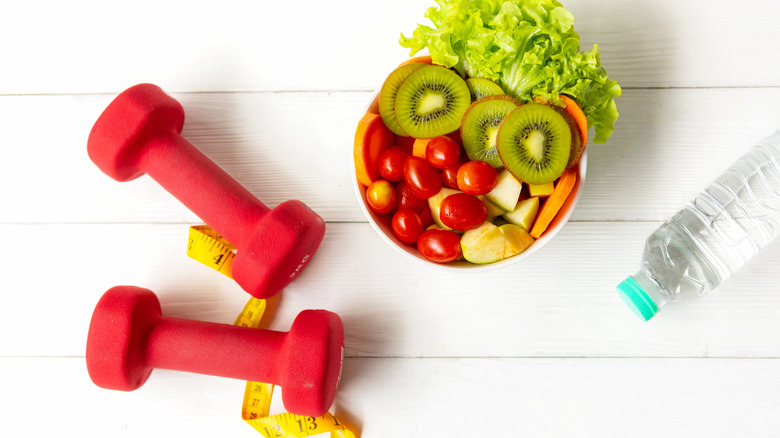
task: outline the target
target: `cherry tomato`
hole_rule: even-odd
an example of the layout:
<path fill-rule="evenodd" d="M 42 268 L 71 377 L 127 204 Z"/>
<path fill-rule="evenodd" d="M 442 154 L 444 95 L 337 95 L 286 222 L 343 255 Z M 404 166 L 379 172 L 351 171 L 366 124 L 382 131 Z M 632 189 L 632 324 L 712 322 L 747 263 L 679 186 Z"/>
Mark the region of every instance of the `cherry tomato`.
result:
<path fill-rule="evenodd" d="M 411 244 L 415 244 L 424 230 L 422 219 L 419 214 L 411 210 L 399 210 L 393 215 L 392 222 L 392 228 L 395 235 L 402 241 Z"/>
<path fill-rule="evenodd" d="M 407 151 L 410 156 L 413 149 L 413 145 L 416 139 L 413 137 L 395 135 L 395 144 Z"/>
<path fill-rule="evenodd" d="M 383 151 L 379 158 L 379 174 L 385 179 L 392 182 L 397 182 L 402 180 L 405 161 L 410 154 L 401 146 L 394 146 Z"/>
<path fill-rule="evenodd" d="M 416 196 L 405 181 L 401 181 L 396 185 L 397 201 L 398 210 L 407 209 L 412 210 L 419 213 L 428 205 L 427 201 Z"/>
<path fill-rule="evenodd" d="M 446 263 L 457 260 L 461 256 L 462 252 L 460 244 L 460 235 L 450 230 L 432 229 L 424 232 L 419 238 L 417 242 L 417 247 L 420 253 L 427 259 L 437 263 Z"/>
<path fill-rule="evenodd" d="M 458 170 L 457 175 L 457 184 L 459 189 L 465 193 L 472 195 L 483 195 L 491 191 L 496 186 L 498 178 L 497 170 L 488 163 L 477 160 L 464 163 Z"/>
<path fill-rule="evenodd" d="M 404 167 L 404 179 L 414 194 L 421 199 L 427 199 L 435 195 L 440 191 L 442 183 L 439 171 L 423 159 L 415 156 L 411 156 L 406 159 Z"/>
<path fill-rule="evenodd" d="M 482 201 L 475 196 L 464 193 L 456 193 L 445 198 L 441 204 L 440 215 L 440 219 L 443 224 L 455 230 L 466 231 L 477 227 L 483 224 L 487 217 L 487 211 L 485 206 Z"/>
<path fill-rule="evenodd" d="M 454 189 L 459 190 L 457 179 L 457 173 L 459 169 L 466 161 L 462 158 L 452 166 L 445 167 L 442 171 L 442 182 L 444 186 Z"/>
<path fill-rule="evenodd" d="M 434 221 L 432 216 L 432 212 L 429 205 L 426 205 L 422 210 L 422 212 L 420 213 L 424 228 L 428 228 L 429 226 L 434 224 Z"/>
<path fill-rule="evenodd" d="M 370 208 L 376 212 L 381 214 L 388 213 L 395 208 L 397 195 L 394 188 L 391 183 L 385 180 L 376 180 L 367 187 L 366 194 L 366 200 Z"/>
<path fill-rule="evenodd" d="M 428 143 L 426 149 L 426 159 L 431 165 L 438 169 L 443 169 L 456 163 L 460 157 L 460 147 L 452 138 L 445 136 L 439 136 L 431 139 Z"/>
<path fill-rule="evenodd" d="M 462 146 L 462 140 L 460 128 L 448 134 L 445 135 L 450 138 L 457 143 L 457 144 Z"/>

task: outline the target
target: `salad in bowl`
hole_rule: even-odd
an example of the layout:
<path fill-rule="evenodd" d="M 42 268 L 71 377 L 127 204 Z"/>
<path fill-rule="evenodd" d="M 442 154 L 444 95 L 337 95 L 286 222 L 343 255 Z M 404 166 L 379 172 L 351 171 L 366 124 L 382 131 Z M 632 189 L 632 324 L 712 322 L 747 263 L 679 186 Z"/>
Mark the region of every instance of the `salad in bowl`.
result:
<path fill-rule="evenodd" d="M 358 124 L 353 151 L 356 193 L 370 223 L 388 243 L 411 257 L 438 266 L 462 268 L 500 267 L 527 257 L 548 242 L 567 221 L 579 197 L 586 172 L 588 139 L 597 144 L 608 141 L 618 116 L 614 99 L 622 93 L 619 84 L 609 79 L 600 62 L 598 46 L 580 52 L 579 36 L 573 29 L 573 16 L 555 0 L 441 0 L 425 14 L 434 26 L 418 25 L 410 38 L 401 34 L 400 45 L 411 49 L 410 58 L 390 72 Z"/>

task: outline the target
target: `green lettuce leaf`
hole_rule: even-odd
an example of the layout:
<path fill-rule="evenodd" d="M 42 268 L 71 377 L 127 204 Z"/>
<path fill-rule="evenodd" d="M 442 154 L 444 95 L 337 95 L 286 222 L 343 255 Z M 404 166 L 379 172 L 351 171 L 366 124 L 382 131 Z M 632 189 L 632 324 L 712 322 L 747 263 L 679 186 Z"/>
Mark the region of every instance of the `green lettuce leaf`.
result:
<path fill-rule="evenodd" d="M 454 68 L 463 76 L 488 78 L 500 84 L 508 94 L 525 102 L 540 97 L 556 103 L 559 94 L 566 94 L 577 101 L 595 132 L 594 143 L 604 143 L 612 134 L 618 113 L 614 98 L 620 96 L 622 88 L 614 81 L 609 79 L 606 71 L 601 65 L 597 45 L 587 51 L 580 51 L 580 39 L 573 27 L 573 15 L 556 0 L 436 0 L 438 7 L 430 7 L 425 14 L 434 26 L 418 25 L 410 38 L 401 34 L 399 43 L 410 50 L 412 55 L 427 47 L 434 63 Z"/>

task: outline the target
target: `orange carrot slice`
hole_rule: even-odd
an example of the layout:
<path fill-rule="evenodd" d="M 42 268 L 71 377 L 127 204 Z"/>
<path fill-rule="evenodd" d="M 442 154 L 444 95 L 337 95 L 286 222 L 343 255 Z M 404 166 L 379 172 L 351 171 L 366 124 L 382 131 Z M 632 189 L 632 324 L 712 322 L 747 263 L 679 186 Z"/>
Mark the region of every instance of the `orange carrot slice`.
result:
<path fill-rule="evenodd" d="M 367 110 L 368 113 L 371 113 L 379 115 L 380 114 L 379 105 L 379 93 L 377 93 L 377 94 L 372 101 Z"/>
<path fill-rule="evenodd" d="M 426 154 L 427 146 L 431 138 L 417 138 L 413 144 L 412 155 L 421 158 L 426 159 Z"/>
<path fill-rule="evenodd" d="M 583 149 L 587 141 L 588 133 L 588 125 L 587 118 L 581 109 L 575 101 L 566 95 L 560 95 L 560 97 L 565 104 L 564 109 L 575 121 L 581 134 L 583 147 Z"/>
<path fill-rule="evenodd" d="M 561 208 L 572 191 L 577 179 L 577 169 L 573 168 L 565 171 L 558 180 L 552 193 L 544 203 L 540 209 L 534 224 L 531 230 L 530 235 L 535 238 L 539 238 L 547 229 L 549 225 Z"/>
<path fill-rule="evenodd" d="M 422 56 L 413 58 L 410 59 L 405 61 L 398 65 L 400 66 L 412 63 L 419 63 L 432 64 L 432 60 L 431 56 Z"/>
<path fill-rule="evenodd" d="M 366 113 L 359 122 L 356 131 L 354 145 L 354 159 L 357 179 L 363 185 L 368 186 L 374 181 L 380 178 L 378 167 L 379 158 L 383 151 L 392 145 L 394 139 L 394 135 L 384 124 L 380 115 L 372 113 Z"/>

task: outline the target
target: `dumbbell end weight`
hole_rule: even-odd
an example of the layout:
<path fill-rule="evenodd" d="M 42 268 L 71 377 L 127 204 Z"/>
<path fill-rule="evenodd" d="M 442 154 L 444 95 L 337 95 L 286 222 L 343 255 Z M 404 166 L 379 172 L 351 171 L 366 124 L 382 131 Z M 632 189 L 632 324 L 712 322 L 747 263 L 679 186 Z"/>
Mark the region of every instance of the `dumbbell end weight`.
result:
<path fill-rule="evenodd" d="M 342 321 L 336 314 L 325 310 L 304 310 L 296 318 L 287 336 L 283 355 L 286 366 L 281 371 L 280 379 L 284 406 L 289 412 L 312 416 L 324 415 L 333 403 L 341 377 L 344 351 L 344 334 Z"/>
<path fill-rule="evenodd" d="M 115 180 L 122 182 L 134 179 L 144 174 L 143 170 L 138 167 L 140 157 L 150 141 L 164 133 L 181 133 L 185 117 L 183 108 L 179 102 L 167 94 L 158 86 L 151 84 L 138 84 L 120 93 L 102 113 L 94 125 L 88 138 L 88 154 L 94 163 L 105 173 Z"/>
<path fill-rule="evenodd" d="M 131 391 L 141 387 L 147 380 L 152 370 L 146 363 L 146 337 L 161 318 L 161 311 L 159 301 L 154 293 L 146 289 L 133 286 L 117 286 L 108 290 L 98 302 L 90 322 L 86 353 L 87 368 L 91 379 L 98 386 L 108 389 Z"/>
<path fill-rule="evenodd" d="M 323 219 L 302 202 L 295 200 L 291 200 L 283 203 L 268 212 L 257 225 L 256 232 L 250 234 L 247 243 L 239 250 L 232 266 L 232 276 L 241 287 L 256 298 L 267 298 L 277 293 L 290 283 L 306 266 L 322 242 L 326 226 Z"/>

